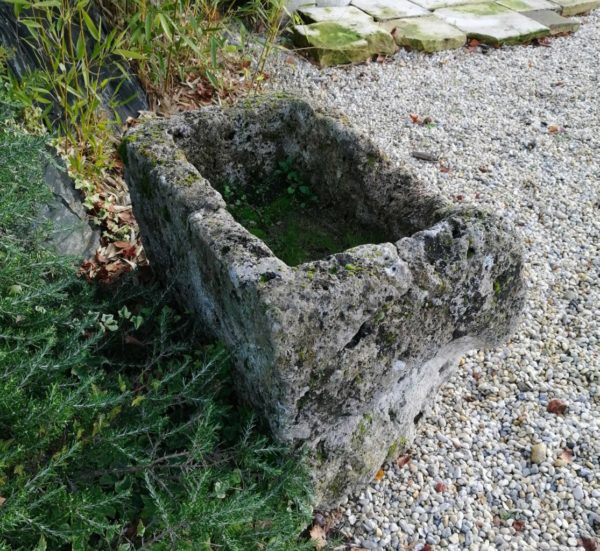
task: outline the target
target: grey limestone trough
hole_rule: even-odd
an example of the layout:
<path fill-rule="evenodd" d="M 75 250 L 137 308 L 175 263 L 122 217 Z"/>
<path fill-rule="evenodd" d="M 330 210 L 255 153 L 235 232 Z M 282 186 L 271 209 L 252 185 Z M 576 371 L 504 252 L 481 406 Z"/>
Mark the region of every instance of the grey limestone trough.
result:
<path fill-rule="evenodd" d="M 441 197 L 427 193 L 417 179 L 389 161 L 370 140 L 353 129 L 342 115 L 327 114 L 299 99 L 266 97 L 224 108 L 214 107 L 147 122 L 131 130 L 123 142 L 127 180 L 148 256 L 158 273 L 174 288 L 180 303 L 194 314 L 201 325 L 227 344 L 235 360 L 237 391 L 261 413 L 278 442 L 307 450 L 315 486 L 315 504 L 326 509 L 370 479 L 386 459 L 395 457 L 411 442 L 418 424 L 440 386 L 453 374 L 460 356 L 471 349 L 496 346 L 511 334 L 523 305 L 522 252 L 519 237 L 501 218 L 473 207 L 453 206 Z M 224 183 L 239 190 L 248 190 L 259 181 L 267 181 L 285 159 L 291 159 L 318 198 L 319 217 L 367 228 L 381 237 L 377 243 L 368 243 L 291 266 L 276 256 L 266 243 L 235 220 L 220 192 Z"/>

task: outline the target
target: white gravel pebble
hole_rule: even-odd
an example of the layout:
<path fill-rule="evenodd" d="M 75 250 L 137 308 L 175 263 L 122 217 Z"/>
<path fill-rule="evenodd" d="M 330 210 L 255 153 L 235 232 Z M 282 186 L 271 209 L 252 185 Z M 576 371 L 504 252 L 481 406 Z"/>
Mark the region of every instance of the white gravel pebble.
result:
<path fill-rule="evenodd" d="M 351 545 L 371 549 L 421 549 L 426 545 L 450 549 L 580 549 L 579 538 L 600 538 L 600 69 L 600 12 L 580 18 L 582 28 L 572 36 L 553 39 L 547 47 L 522 46 L 471 52 L 465 49 L 431 55 L 402 51 L 387 62 L 323 70 L 283 53 L 270 68 L 270 88 L 307 96 L 345 113 L 353 124 L 367 133 L 395 160 L 436 190 L 456 202 L 473 203 L 507 217 L 520 229 L 527 250 L 525 272 L 529 287 L 528 303 L 521 325 L 509 344 L 499 349 L 469 354 L 421 422 L 408 466 L 387 465 L 384 479 L 343 505 L 342 530 Z M 410 157 L 411 151 L 425 151 L 440 155 L 440 163 L 427 163 Z M 542 442 L 548 453 L 539 465 L 530 463 L 531 448 Z M 568 403 L 564 416 L 547 412 L 547 405 L 554 397 Z M 419 117 L 421 124 L 411 121 L 411 113 Z M 442 492 L 434 487 L 443 481 Z"/>

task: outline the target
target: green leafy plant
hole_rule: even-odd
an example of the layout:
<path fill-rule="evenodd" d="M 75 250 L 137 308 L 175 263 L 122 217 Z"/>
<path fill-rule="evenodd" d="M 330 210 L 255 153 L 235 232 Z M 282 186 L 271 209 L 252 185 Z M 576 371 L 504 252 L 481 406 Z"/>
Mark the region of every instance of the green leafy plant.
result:
<path fill-rule="evenodd" d="M 120 61 L 132 54 L 123 48 L 125 31 L 114 28 L 109 30 L 104 26 L 102 18 L 93 17 L 91 0 L 79 0 L 75 2 L 64 0 L 3 0 L 13 5 L 21 23 L 26 27 L 29 33 L 28 41 L 32 51 L 38 56 L 39 69 L 30 75 L 19 85 L 14 87 L 21 102 L 44 106 L 43 115 L 49 128 L 57 124 L 61 141 L 60 147 L 69 158 L 72 170 L 80 174 L 91 176 L 99 173 L 102 169 L 110 167 L 114 118 L 105 110 L 103 96 L 115 79 L 121 82 L 127 77 L 127 72 Z M 110 64 L 117 73 L 107 78 L 103 69 Z M 53 108 L 59 108 L 59 117 L 56 122 L 50 119 Z"/>
<path fill-rule="evenodd" d="M 73 262 L 44 249 L 43 243 L 50 226 L 37 224 L 38 206 L 50 193 L 42 181 L 45 142 L 42 137 L 3 130 L 0 123 L 0 399 L 0 549 L 28 550 L 37 549 L 182 549 L 283 550 L 311 548 L 297 536 L 310 519 L 310 490 L 302 464 L 285 450 L 272 444 L 256 427 L 252 415 L 231 396 L 230 364 L 221 345 L 200 340 L 193 325 L 169 305 L 167 292 L 140 283 L 134 276 L 111 287 L 95 287 L 73 276 Z"/>

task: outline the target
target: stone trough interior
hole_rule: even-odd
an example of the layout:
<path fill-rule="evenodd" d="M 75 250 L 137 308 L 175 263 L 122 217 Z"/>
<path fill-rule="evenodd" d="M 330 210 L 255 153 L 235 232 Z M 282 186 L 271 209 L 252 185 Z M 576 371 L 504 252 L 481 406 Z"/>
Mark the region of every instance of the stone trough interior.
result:
<path fill-rule="evenodd" d="M 204 178 L 221 194 L 235 220 L 267 244 L 276 256 L 291 266 L 320 259 L 356 246 L 371 243 L 394 242 L 430 225 L 435 221 L 415 217 L 408 179 L 397 178 L 397 188 L 392 197 L 374 185 L 378 171 L 364 170 L 379 164 L 381 152 L 365 150 L 350 142 L 354 137 L 340 132 L 339 125 L 332 125 L 332 119 L 312 117 L 302 106 L 295 110 L 287 110 L 279 104 L 268 121 L 258 126 L 241 114 L 234 118 L 223 118 L 218 125 L 206 123 L 201 113 L 195 115 L 186 134 L 173 134 L 176 144 Z M 403 211 L 412 212 L 413 216 L 406 216 Z M 403 198 L 398 192 L 403 189 L 405 193 Z"/>

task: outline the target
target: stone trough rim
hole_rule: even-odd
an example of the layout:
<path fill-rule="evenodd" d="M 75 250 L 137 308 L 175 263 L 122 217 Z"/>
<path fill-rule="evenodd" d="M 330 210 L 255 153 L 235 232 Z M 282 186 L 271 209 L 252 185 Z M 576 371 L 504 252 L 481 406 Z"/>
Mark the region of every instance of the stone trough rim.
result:
<path fill-rule="evenodd" d="M 269 253 L 269 259 L 279 264 L 280 275 L 290 275 L 299 270 L 305 269 L 331 258 L 351 251 L 356 255 L 367 257 L 378 251 L 378 246 L 391 245 L 397 250 L 399 241 L 411 238 L 420 232 L 431 231 L 454 215 L 473 210 L 484 216 L 495 216 L 492 212 L 478 206 L 468 205 L 454 205 L 441 195 L 433 193 L 426 194 L 430 199 L 439 203 L 435 209 L 431 224 L 422 228 L 416 228 L 396 239 L 391 239 L 375 243 L 366 243 L 354 247 L 333 252 L 324 257 L 307 261 L 294 266 L 289 265 L 274 253 L 265 241 L 254 235 L 235 218 L 227 208 L 227 203 L 221 194 L 208 177 L 204 176 L 188 158 L 183 148 L 179 147 L 175 140 L 176 136 L 167 129 L 175 122 L 185 124 L 185 119 L 194 115 L 195 111 L 174 114 L 168 118 L 151 118 L 127 131 L 123 139 L 124 143 L 131 141 L 141 129 L 159 130 L 161 134 L 161 143 L 165 152 L 152 151 L 155 164 L 154 170 L 160 169 L 166 172 L 160 178 L 167 178 L 172 175 L 178 175 L 174 167 L 184 167 L 189 173 L 184 185 L 189 188 L 193 188 L 197 185 L 207 185 L 217 195 L 214 204 L 202 206 L 188 216 L 191 223 L 203 213 L 209 216 L 217 211 L 225 217 L 224 221 L 214 217 L 220 227 L 227 228 L 235 228 L 236 232 L 243 234 L 248 241 L 267 249 Z M 309 105 L 305 98 L 291 94 L 263 94 L 251 99 L 247 98 L 227 108 L 236 107 L 242 103 L 246 106 L 250 103 L 257 105 L 267 102 L 296 101 Z M 413 171 L 406 166 L 395 166 L 379 147 L 375 146 L 368 135 L 353 128 L 352 130 L 371 142 L 378 157 L 375 163 L 393 171 L 401 170 L 416 181 L 418 180 Z M 337 119 L 338 124 L 344 124 L 345 115 L 316 107 L 315 112 Z M 266 256 L 253 253 L 246 247 L 245 252 L 254 260 L 264 260 Z M 222 109 L 222 107 L 210 105 L 199 109 Z"/>

